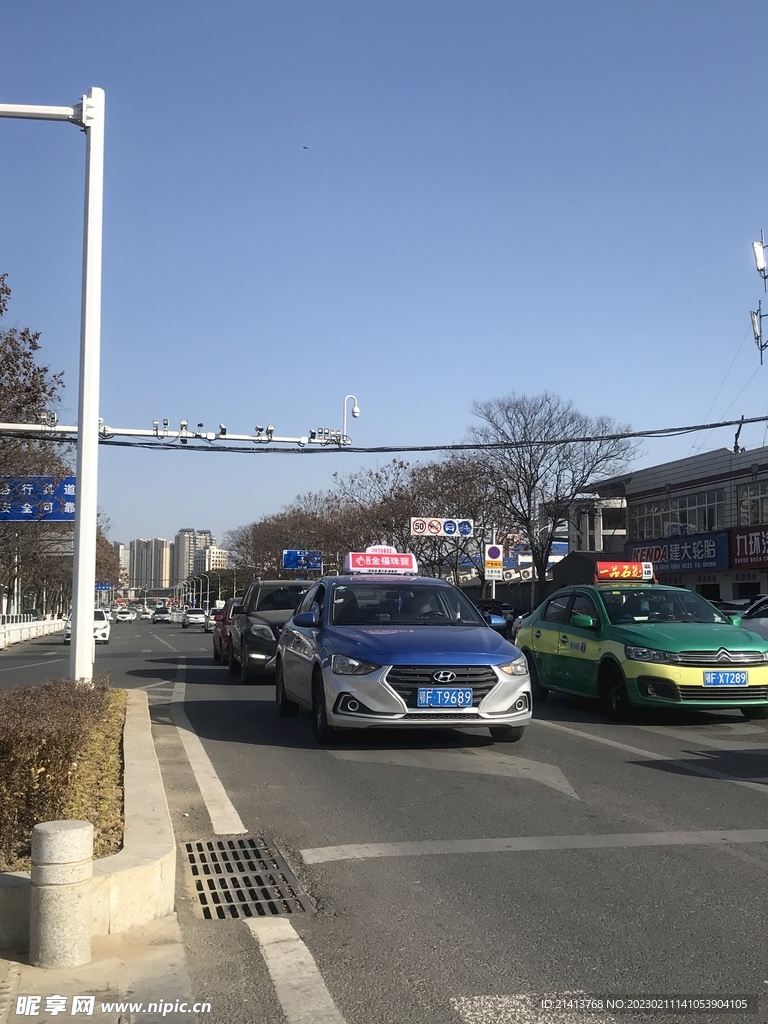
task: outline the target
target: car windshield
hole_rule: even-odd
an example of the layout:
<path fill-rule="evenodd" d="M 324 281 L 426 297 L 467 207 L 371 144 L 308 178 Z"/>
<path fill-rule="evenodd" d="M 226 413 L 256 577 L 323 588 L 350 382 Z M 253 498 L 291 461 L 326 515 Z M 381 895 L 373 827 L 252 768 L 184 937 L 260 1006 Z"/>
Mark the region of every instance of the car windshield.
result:
<path fill-rule="evenodd" d="M 333 591 L 332 624 L 337 625 L 370 625 L 393 624 L 407 626 L 423 625 L 468 626 L 485 625 L 485 621 L 472 604 L 459 590 L 446 586 L 394 585 L 390 583 L 361 583 L 337 585 Z"/>
<path fill-rule="evenodd" d="M 106 615 L 103 610 L 96 610 L 94 613 L 94 621 L 106 621 Z"/>
<path fill-rule="evenodd" d="M 601 590 L 600 594 L 611 624 L 644 624 L 685 622 L 729 624 L 729 620 L 707 601 L 692 591 L 682 590 L 617 588 L 616 590 Z"/>
<path fill-rule="evenodd" d="M 306 585 L 293 587 L 283 586 L 262 587 L 259 591 L 254 611 L 264 612 L 273 611 L 295 611 L 301 599 L 307 592 L 310 584 Z"/>

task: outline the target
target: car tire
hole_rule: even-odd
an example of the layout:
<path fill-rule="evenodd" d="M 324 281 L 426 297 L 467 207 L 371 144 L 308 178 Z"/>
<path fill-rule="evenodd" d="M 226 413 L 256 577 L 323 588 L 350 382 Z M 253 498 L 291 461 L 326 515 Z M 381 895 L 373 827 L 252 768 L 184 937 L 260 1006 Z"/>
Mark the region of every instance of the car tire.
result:
<path fill-rule="evenodd" d="M 631 717 L 632 710 L 629 700 L 625 682 L 620 669 L 613 665 L 605 669 L 599 682 L 601 706 L 604 714 L 610 719 L 617 722 L 626 721 Z"/>
<path fill-rule="evenodd" d="M 744 717 L 749 720 L 763 720 L 768 719 L 768 707 L 741 707 L 740 710 Z"/>
<path fill-rule="evenodd" d="M 332 744 L 335 739 L 335 730 L 328 724 L 326 703 L 322 678 L 317 670 L 313 676 L 312 687 L 312 705 L 313 731 L 316 742 L 319 746 L 326 746 Z"/>
<path fill-rule="evenodd" d="M 243 686 L 254 682 L 253 675 L 247 664 L 247 651 L 246 654 L 240 658 L 240 682 Z"/>
<path fill-rule="evenodd" d="M 186 623 L 183 623 L 182 621 L 182 628 L 184 629 L 188 628 Z"/>
<path fill-rule="evenodd" d="M 531 682 L 531 688 L 532 698 L 534 702 L 538 701 L 541 702 L 546 701 L 549 691 L 546 687 L 542 686 L 539 680 L 538 674 L 533 657 L 530 652 L 526 652 L 525 655 L 529 670 L 529 674 Z"/>
<path fill-rule="evenodd" d="M 239 662 L 235 655 L 233 650 L 230 647 L 230 654 L 228 662 L 228 670 L 230 675 L 233 676 L 239 675 L 240 667 Z"/>
<path fill-rule="evenodd" d="M 523 737 L 524 730 L 524 726 L 514 726 L 505 725 L 501 726 L 493 726 L 489 729 L 492 739 L 496 742 L 506 742 L 510 743 L 519 741 Z"/>
<path fill-rule="evenodd" d="M 223 660 L 220 653 L 216 648 L 215 643 L 213 645 L 213 658 L 214 662 L 219 663 Z"/>
<path fill-rule="evenodd" d="M 276 671 L 276 709 L 278 716 L 282 717 L 295 718 L 299 710 L 299 705 L 287 697 L 285 690 L 282 664 L 279 662 Z"/>

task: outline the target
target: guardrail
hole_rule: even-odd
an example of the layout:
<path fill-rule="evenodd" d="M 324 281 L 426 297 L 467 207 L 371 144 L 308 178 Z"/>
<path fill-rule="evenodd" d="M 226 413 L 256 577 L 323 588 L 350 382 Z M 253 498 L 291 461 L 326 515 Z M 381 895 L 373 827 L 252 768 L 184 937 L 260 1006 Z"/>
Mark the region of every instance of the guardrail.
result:
<path fill-rule="evenodd" d="M 25 621 L 0 623 L 0 649 L 4 649 L 14 644 L 54 633 L 64 631 L 65 619 L 39 620 L 34 621 L 29 619 Z M 29 617 L 21 616 L 4 616 L 5 619 L 24 619 Z"/>

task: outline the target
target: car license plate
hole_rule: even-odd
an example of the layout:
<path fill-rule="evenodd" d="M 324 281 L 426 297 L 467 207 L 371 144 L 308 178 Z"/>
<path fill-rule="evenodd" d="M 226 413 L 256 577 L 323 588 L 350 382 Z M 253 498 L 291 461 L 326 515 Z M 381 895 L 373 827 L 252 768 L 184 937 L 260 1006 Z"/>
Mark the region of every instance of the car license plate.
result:
<path fill-rule="evenodd" d="M 721 670 L 716 671 L 704 671 L 704 686 L 748 686 L 748 675 L 747 671 Z"/>
<path fill-rule="evenodd" d="M 473 702 L 473 689 L 467 688 L 432 687 L 434 688 L 419 688 L 417 694 L 417 707 L 437 707 L 442 708 L 465 707 L 471 707 Z"/>

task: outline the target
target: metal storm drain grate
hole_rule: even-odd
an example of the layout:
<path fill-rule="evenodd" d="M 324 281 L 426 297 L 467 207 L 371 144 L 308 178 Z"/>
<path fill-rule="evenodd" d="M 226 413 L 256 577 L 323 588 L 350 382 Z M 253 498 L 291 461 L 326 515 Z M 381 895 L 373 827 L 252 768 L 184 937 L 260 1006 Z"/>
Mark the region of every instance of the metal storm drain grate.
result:
<path fill-rule="evenodd" d="M 195 908 L 197 915 L 209 920 L 248 917 L 258 917 L 312 912 L 313 908 L 285 861 L 269 838 L 261 836 L 186 842 L 185 846 L 193 889 L 196 895 Z"/>

